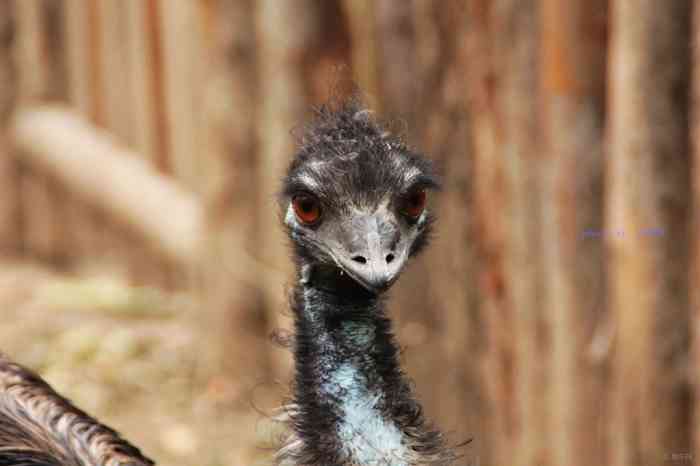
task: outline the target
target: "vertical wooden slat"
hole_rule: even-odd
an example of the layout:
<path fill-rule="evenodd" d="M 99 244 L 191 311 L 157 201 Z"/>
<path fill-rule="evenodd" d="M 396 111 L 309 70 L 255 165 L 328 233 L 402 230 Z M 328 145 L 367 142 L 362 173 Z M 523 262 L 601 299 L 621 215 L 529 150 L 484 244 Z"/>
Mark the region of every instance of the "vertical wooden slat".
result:
<path fill-rule="evenodd" d="M 103 114 L 99 91 L 99 79 L 101 71 L 98 58 L 98 51 L 100 47 L 99 18 L 96 3 L 77 0 L 65 0 L 63 9 L 66 46 L 68 91 L 68 102 L 72 105 L 73 109 L 96 123 L 103 123 Z M 71 240 L 67 246 L 71 251 L 76 263 L 85 264 L 90 262 L 90 258 L 101 255 L 104 226 L 102 217 L 83 201 L 70 192 L 70 186 L 65 203 L 65 227 Z"/>
<path fill-rule="evenodd" d="M 70 75 L 70 100 L 78 111 L 89 117 L 96 123 L 111 131 L 125 144 L 134 140 L 129 103 L 131 81 L 128 72 L 128 50 L 124 39 L 126 32 L 125 13 L 120 2 L 112 0 L 102 0 L 98 2 L 67 2 L 65 13 L 65 20 L 68 36 Z M 102 269 L 107 266 L 122 273 L 126 268 L 127 262 L 144 261 L 146 254 L 131 254 L 137 247 L 131 247 L 129 237 L 103 213 L 97 211 L 85 201 L 72 197 L 66 209 L 71 229 L 78 240 L 74 244 L 83 265 L 94 266 L 97 261 Z"/>
<path fill-rule="evenodd" d="M 693 4 L 692 31 L 691 39 L 693 46 L 692 50 L 691 87 L 691 108 L 690 112 L 691 120 L 690 131 L 692 147 L 691 179 L 692 193 L 691 210 L 691 233 L 690 292 L 690 309 L 692 348 L 689 370 L 691 383 L 694 384 L 692 421 L 691 428 L 691 450 L 696 456 L 700 450 L 700 379 L 699 375 L 700 361 L 700 285 L 700 231 L 700 4 L 696 0 Z"/>
<path fill-rule="evenodd" d="M 343 5 L 349 26 L 351 38 L 352 70 L 354 78 L 365 96 L 368 106 L 377 112 L 381 112 L 377 54 L 377 25 L 367 19 L 373 17 L 374 11 L 374 2 L 370 0 L 344 0 Z"/>
<path fill-rule="evenodd" d="M 50 70 L 48 69 L 46 57 L 47 47 L 44 26 L 44 18 L 42 12 L 44 0 L 15 1 L 17 34 L 16 60 L 21 78 L 18 83 L 18 92 L 23 104 L 34 103 L 46 95 L 47 83 L 50 78 Z"/>
<path fill-rule="evenodd" d="M 497 80 L 494 45 L 494 15 L 492 2 L 485 0 L 469 0 L 468 15 L 471 20 L 468 32 L 468 56 L 471 72 L 466 76 L 473 148 L 473 187 L 478 273 L 478 283 L 480 295 L 479 316 L 483 326 L 483 357 L 479 360 L 484 389 L 483 414 L 475 444 L 479 464 L 510 464 L 512 457 L 510 453 L 513 447 L 514 431 L 518 426 L 514 413 L 513 391 L 514 351 L 512 338 L 513 318 L 511 308 L 510 290 L 506 286 L 504 256 L 506 230 L 502 215 L 493 215 L 506 210 L 508 197 L 504 177 L 504 160 L 497 155 L 497 143 L 501 136 L 502 130 L 497 121 L 498 113 L 496 97 L 502 84 Z"/>
<path fill-rule="evenodd" d="M 605 237 L 610 261 L 609 287 L 610 291 L 609 307 L 616 326 L 611 393 L 611 423 L 610 428 L 611 464 L 618 466 L 634 464 L 647 465 L 661 464 L 690 449 L 690 391 L 685 374 L 688 346 L 688 297 L 689 169 L 688 116 L 691 2 L 686 0 L 668 2 L 618 0 L 611 4 L 611 40 L 609 94 L 609 141 L 610 155 L 607 159 L 606 225 L 608 233 Z"/>
<path fill-rule="evenodd" d="M 98 64 L 100 71 L 99 93 L 104 104 L 104 125 L 121 141 L 125 144 L 132 145 L 135 138 L 133 134 L 134 130 L 130 97 L 132 93 L 131 88 L 131 80 L 132 76 L 129 72 L 128 42 L 125 6 L 121 0 L 100 0 L 96 3 L 99 19 Z"/>
<path fill-rule="evenodd" d="M 600 0 L 574 4 L 565 4 L 556 0 L 542 0 L 541 5 L 542 44 L 540 73 L 543 173 L 541 181 L 543 192 L 542 228 L 545 287 L 545 306 L 551 343 L 550 397 L 548 401 L 551 463 L 560 466 L 582 466 L 605 463 L 606 392 L 604 388 L 606 361 L 606 322 L 603 314 L 604 294 L 603 243 L 601 238 L 587 235 L 586 231 L 600 231 L 602 227 L 602 176 L 606 39 L 605 35 L 607 0 Z"/>
<path fill-rule="evenodd" d="M 172 173 L 172 166 L 170 146 L 171 142 L 170 133 L 173 129 L 168 126 L 166 99 L 164 55 L 163 32 L 159 12 L 159 0 L 145 0 L 146 27 L 149 32 L 149 54 L 152 83 L 150 90 L 154 102 L 153 107 L 155 119 L 155 130 L 158 142 L 158 149 L 155 160 L 156 166 L 161 173 Z"/>
<path fill-rule="evenodd" d="M 16 72 L 13 59 L 13 48 L 16 37 L 14 29 L 15 25 L 14 2 L 0 2 L 0 254 L 15 254 L 20 252 L 21 240 L 20 215 L 20 189 L 17 177 L 18 173 L 17 166 L 12 157 L 12 149 L 6 129 L 16 98 Z"/>
<path fill-rule="evenodd" d="M 116 140 L 123 145 L 133 147 L 133 130 L 130 101 L 131 93 L 131 75 L 128 68 L 129 61 L 126 34 L 126 18 L 123 1 L 118 0 L 98 0 L 94 5 L 96 12 L 96 32 L 99 37 L 97 41 L 95 65 L 98 69 L 98 80 L 96 84 L 97 97 L 101 104 L 102 113 L 99 118 L 102 125 L 114 135 Z M 140 251 L 136 253 L 137 248 L 131 246 L 132 241 L 112 219 L 101 213 L 100 217 L 103 222 L 100 260 L 101 267 L 110 266 L 114 272 L 123 273 L 148 260 L 148 255 Z"/>
<path fill-rule="evenodd" d="M 391 122 L 389 126 L 390 131 L 407 140 L 411 145 L 420 147 L 420 129 L 417 124 L 420 119 L 417 105 L 422 89 L 418 86 L 421 73 L 417 54 L 418 40 L 415 24 L 416 18 L 413 8 L 405 2 L 398 0 L 382 0 L 374 3 L 374 20 L 376 31 L 378 86 L 381 91 L 381 117 Z M 413 263 L 394 288 L 391 307 L 396 310 L 396 324 L 398 337 L 404 347 L 406 369 L 416 381 L 416 390 L 419 396 L 428 400 L 426 404 L 427 414 L 432 417 L 434 405 L 429 402 L 432 386 L 431 376 L 435 353 L 427 349 L 437 337 L 438 317 L 435 312 L 425 312 L 429 307 L 429 289 L 426 282 L 428 274 L 428 257 L 423 256 Z"/>
<path fill-rule="evenodd" d="M 125 39 L 122 43 L 126 57 L 126 72 L 130 81 L 129 87 L 130 95 L 124 97 L 128 105 L 128 117 L 131 121 L 129 142 L 141 157 L 148 161 L 150 165 L 162 172 L 166 171 L 167 158 L 164 131 L 165 126 L 162 81 L 157 79 L 162 71 L 161 58 L 158 54 L 160 39 L 156 8 L 153 0 L 127 0 L 122 2 L 114 2 L 116 9 L 123 8 L 125 33 Z M 169 284 L 170 265 L 152 255 L 144 244 L 133 238 L 129 243 L 129 270 L 130 280 L 138 285 L 165 286 Z"/>
<path fill-rule="evenodd" d="M 64 18 L 64 3 L 50 0 L 44 2 L 43 6 L 44 24 L 46 49 L 44 54 L 50 73 L 50 79 L 46 84 L 47 92 L 47 98 L 54 102 L 66 103 L 68 96 L 68 91 L 66 37 Z"/>
<path fill-rule="evenodd" d="M 46 56 L 47 52 L 46 32 L 44 26 L 43 0 L 15 1 L 17 36 L 15 55 L 18 77 L 18 105 L 26 105 L 38 102 L 47 97 L 51 73 Z M 50 259 L 54 250 L 52 194 L 49 188 L 49 180 L 41 174 L 23 171 L 20 180 L 21 186 L 22 220 L 24 243 L 28 252 L 44 259 Z"/>
<path fill-rule="evenodd" d="M 415 33 L 413 12 L 403 0 L 380 0 L 374 3 L 374 20 L 376 24 L 377 63 L 379 79 L 378 85 L 381 92 L 381 102 L 382 112 L 386 117 L 399 118 L 406 122 L 406 127 L 400 129 L 408 131 L 408 135 L 415 135 L 414 120 L 416 105 L 415 97 L 418 89 L 418 82 L 416 78 Z"/>
<path fill-rule="evenodd" d="M 197 192 L 201 187 L 197 153 L 199 148 L 198 138 L 201 130 L 199 105 L 201 101 L 202 59 L 202 19 L 196 3 L 190 0 L 171 2 L 159 0 L 157 6 L 163 57 L 163 72 L 161 85 L 164 85 L 165 105 L 165 115 L 168 127 L 167 133 L 170 163 L 173 175 L 191 189 Z"/>
<path fill-rule="evenodd" d="M 62 2 L 48 1 L 43 3 L 43 9 L 46 47 L 45 56 L 50 73 L 50 78 L 47 84 L 47 99 L 64 103 L 68 100 L 68 88 L 66 46 L 66 34 L 63 13 L 64 6 Z M 73 252 L 72 247 L 71 229 L 66 220 L 67 202 L 70 198 L 64 186 L 52 179 L 48 183 L 49 195 L 51 199 L 52 223 L 52 249 L 51 258 L 56 265 L 64 266 L 69 264 Z"/>
<path fill-rule="evenodd" d="M 355 85 L 350 80 L 350 71 L 347 67 L 351 60 L 351 41 L 348 20 L 340 2 L 319 2 L 315 11 L 317 30 L 314 35 L 311 42 L 307 44 L 307 59 L 303 65 L 306 69 L 306 85 L 305 93 L 311 105 L 320 105 L 326 103 L 331 99 L 343 98 L 355 91 Z"/>
<path fill-rule="evenodd" d="M 279 210 L 274 196 L 279 188 L 279 180 L 295 150 L 295 145 L 290 131 L 303 121 L 308 105 L 305 97 L 306 81 L 304 64 L 307 59 L 307 44 L 312 42 L 317 17 L 315 3 L 309 0 L 291 3 L 272 0 L 263 0 L 256 3 L 256 32 L 259 62 L 258 88 L 261 96 L 257 121 L 258 141 L 259 211 L 265 213 L 260 224 L 259 245 L 261 259 L 264 264 L 283 273 L 287 277 L 291 277 L 291 264 L 285 238 L 280 227 L 277 216 L 268 214 Z M 287 307 L 284 289 L 285 284 L 274 277 L 259 277 L 265 288 L 265 305 L 268 311 L 271 329 L 290 328 L 288 313 L 282 314 Z M 291 358 L 287 350 L 273 352 L 272 361 L 275 373 L 281 380 L 288 379 L 291 372 Z"/>
<path fill-rule="evenodd" d="M 540 222 L 539 217 L 541 204 L 540 181 L 540 158 L 537 146 L 538 138 L 537 75 L 539 44 L 539 23 L 538 6 L 535 0 L 521 1 L 499 1 L 495 6 L 494 50 L 497 54 L 497 78 L 502 86 L 496 97 L 499 110 L 498 123 L 502 127 L 496 156 L 504 160 L 504 179 L 510 199 L 503 211 L 506 242 L 505 264 L 507 288 L 511 291 L 514 347 L 514 398 L 517 407 L 510 465 L 548 465 L 548 443 L 546 400 L 549 383 L 546 378 L 548 359 L 550 349 L 542 303 Z"/>
<path fill-rule="evenodd" d="M 90 48 L 93 44 L 89 39 L 89 21 L 88 8 L 79 0 L 66 0 L 64 13 L 65 29 L 67 37 L 68 57 L 69 101 L 83 114 L 90 115 L 92 107 L 92 89 L 90 73 Z"/>
<path fill-rule="evenodd" d="M 415 380 L 427 413 L 454 443 L 474 439 L 458 452 L 465 456 L 464 464 L 486 464 L 479 454 L 483 440 L 481 430 L 483 387 L 478 369 L 483 353 L 482 325 L 479 318 L 476 279 L 472 184 L 473 173 L 472 146 L 469 129 L 470 120 L 464 84 L 471 68 L 466 51 L 466 39 L 470 27 L 465 2 L 452 0 L 447 2 L 417 2 L 413 4 L 416 29 L 417 76 L 425 84 L 416 98 L 423 102 L 415 131 L 420 139 L 420 149 L 437 162 L 443 171 L 443 191 L 433 198 L 438 220 L 432 246 L 426 253 L 429 273 L 423 277 L 429 284 L 429 301 L 423 312 L 433 314 L 433 322 L 425 336 L 426 344 L 422 349 L 429 364 L 424 380 Z M 436 372 L 435 367 L 444 367 Z"/>
<path fill-rule="evenodd" d="M 153 68 L 157 66 L 152 42 L 158 40 L 153 30 L 149 26 L 147 2 L 140 0 L 127 0 L 122 3 L 126 16 L 126 47 L 128 47 L 128 70 L 131 80 L 130 88 L 131 96 L 129 100 L 130 108 L 130 115 L 133 121 L 133 145 L 154 166 L 159 166 L 157 162 L 162 146 L 156 120 L 155 76 Z"/>
<path fill-rule="evenodd" d="M 242 265 L 241 254 L 251 255 L 260 247 L 257 224 L 259 212 L 255 200 L 256 187 L 255 132 L 256 99 L 255 86 L 255 39 L 253 1 L 220 0 L 206 5 L 207 26 L 205 30 L 208 74 L 204 86 L 202 113 L 205 130 L 201 152 L 202 173 L 207 182 L 203 192 L 207 211 L 207 233 L 206 248 L 201 265 L 201 296 L 206 310 L 205 331 L 217 337 L 210 345 L 212 374 L 223 372 L 235 388 L 235 392 L 245 396 L 262 380 L 269 380 L 269 345 L 262 303 L 263 289 L 250 284 L 263 280 L 258 271 Z"/>

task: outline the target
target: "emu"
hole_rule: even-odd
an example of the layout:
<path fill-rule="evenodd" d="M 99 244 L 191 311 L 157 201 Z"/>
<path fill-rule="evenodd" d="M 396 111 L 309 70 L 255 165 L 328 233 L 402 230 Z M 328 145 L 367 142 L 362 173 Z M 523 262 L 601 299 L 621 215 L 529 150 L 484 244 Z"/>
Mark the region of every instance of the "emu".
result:
<path fill-rule="evenodd" d="M 403 466 L 426 465 L 445 466 L 454 462 L 455 456 L 440 433 L 427 423 L 399 362 L 399 351 L 385 307 L 385 295 L 410 260 L 426 246 L 434 219 L 427 207 L 428 193 L 440 186 L 432 163 L 382 128 L 356 97 L 346 101 L 320 107 L 304 133 L 300 147 L 287 172 L 279 200 L 284 224 L 291 242 L 296 268 L 296 280 L 291 299 L 295 331 L 293 345 L 295 376 L 291 402 L 283 408 L 277 419 L 288 424 L 288 433 L 274 459 L 279 466 Z M 151 465 L 151 461 L 112 431 L 72 406 L 36 376 L 0 358 L 0 466 L 25 464 L 66 465 Z"/>
<path fill-rule="evenodd" d="M 295 320 L 295 380 L 293 400 L 283 414 L 291 427 L 291 434 L 277 456 L 280 466 L 315 465 L 396 466 L 449 464 L 454 458 L 439 432 L 428 426 L 399 365 L 398 350 L 385 309 L 385 293 L 397 279 L 408 260 L 426 247 L 434 218 L 426 209 L 427 192 L 439 187 L 438 179 L 431 163 L 381 127 L 355 98 L 334 108 L 322 107 L 304 133 L 300 149 L 287 172 L 281 197 L 283 217 L 295 254 L 298 280 L 293 292 L 292 307 Z"/>

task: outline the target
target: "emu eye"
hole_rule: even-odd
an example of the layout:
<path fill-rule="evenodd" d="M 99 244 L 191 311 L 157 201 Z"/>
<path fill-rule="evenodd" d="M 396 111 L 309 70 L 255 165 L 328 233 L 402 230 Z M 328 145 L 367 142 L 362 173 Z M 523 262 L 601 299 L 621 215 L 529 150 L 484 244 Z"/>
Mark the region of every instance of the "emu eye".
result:
<path fill-rule="evenodd" d="M 401 212 L 413 220 L 418 219 L 425 209 L 427 196 L 425 189 L 419 189 L 411 192 L 402 199 Z"/>
<path fill-rule="evenodd" d="M 296 216 L 299 221 L 304 224 L 309 225 L 316 223 L 319 219 L 321 214 L 320 203 L 315 197 L 307 194 L 301 194 L 296 196 L 292 200 L 292 205 Z"/>

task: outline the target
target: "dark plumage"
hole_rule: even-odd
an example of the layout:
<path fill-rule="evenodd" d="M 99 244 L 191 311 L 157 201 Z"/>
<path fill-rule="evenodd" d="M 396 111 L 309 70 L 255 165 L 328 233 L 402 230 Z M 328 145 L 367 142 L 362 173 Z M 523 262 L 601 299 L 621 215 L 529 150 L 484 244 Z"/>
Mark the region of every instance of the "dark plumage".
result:
<path fill-rule="evenodd" d="M 298 277 L 292 300 L 295 323 L 294 351 L 296 372 L 293 400 L 280 417 L 291 425 L 291 434 L 277 456 L 279 465 L 370 466 L 446 465 L 452 462 L 455 456 L 444 444 L 442 435 L 428 426 L 412 393 L 410 384 L 399 366 L 398 349 L 384 307 L 384 293 L 397 278 L 407 261 L 427 243 L 432 219 L 425 206 L 425 190 L 438 187 L 438 180 L 429 161 L 409 149 L 403 142 L 383 130 L 356 99 L 333 108 L 323 107 L 317 111 L 315 120 L 307 127 L 298 153 L 290 166 L 281 197 L 283 216 L 295 253 Z"/>
<path fill-rule="evenodd" d="M 76 407 L 58 394 L 36 374 L 14 363 L 0 352 L 0 466 L 103 466 L 150 466 L 154 463 L 112 429 L 103 425 Z"/>
<path fill-rule="evenodd" d="M 454 461 L 453 451 L 445 446 L 442 435 L 427 424 L 399 363 L 399 353 L 384 306 L 384 294 L 397 279 L 407 262 L 427 244 L 433 218 L 426 207 L 426 192 L 439 186 L 430 162 L 384 131 L 356 99 L 333 107 L 322 107 L 306 130 L 298 153 L 288 171 L 280 198 L 285 223 L 294 249 L 298 275 L 291 305 L 295 318 L 295 378 L 293 399 L 280 416 L 290 426 L 290 434 L 277 456 L 277 463 L 286 466 L 381 466 L 448 465 Z M 62 397 L 37 376 L 0 355 L 0 466 L 40 465 L 45 466 L 149 466 L 153 463 L 111 429 L 100 424 Z"/>

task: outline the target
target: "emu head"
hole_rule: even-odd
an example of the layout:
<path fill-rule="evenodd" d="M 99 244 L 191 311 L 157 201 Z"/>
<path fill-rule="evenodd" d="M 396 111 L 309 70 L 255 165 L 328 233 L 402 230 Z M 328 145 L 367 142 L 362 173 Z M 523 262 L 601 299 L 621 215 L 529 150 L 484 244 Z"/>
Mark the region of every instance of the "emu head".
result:
<path fill-rule="evenodd" d="M 410 151 L 404 143 L 381 128 L 356 99 L 334 108 L 323 107 L 318 110 L 315 120 L 306 128 L 299 151 L 290 166 L 284 184 L 281 200 L 283 218 L 296 251 L 303 280 L 321 276 L 325 283 L 349 282 L 375 295 L 387 290 L 396 280 L 410 257 L 414 256 L 427 242 L 432 219 L 427 207 L 427 193 L 439 185 L 431 163 L 417 153 Z"/>

